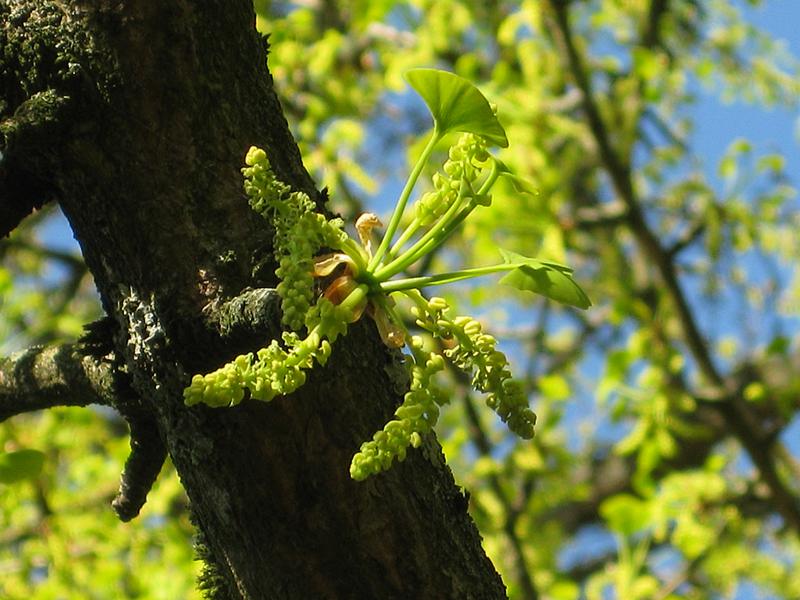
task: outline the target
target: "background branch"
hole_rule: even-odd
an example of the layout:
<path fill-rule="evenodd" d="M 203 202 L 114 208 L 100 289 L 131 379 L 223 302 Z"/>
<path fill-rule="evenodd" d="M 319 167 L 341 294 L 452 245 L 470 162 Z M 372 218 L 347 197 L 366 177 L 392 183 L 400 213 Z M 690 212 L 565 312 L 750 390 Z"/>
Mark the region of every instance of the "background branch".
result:
<path fill-rule="evenodd" d="M 611 180 L 613 188 L 626 207 L 628 225 L 644 253 L 654 265 L 675 308 L 684 340 L 702 375 L 716 391 L 721 400 L 717 403 L 716 408 L 725 421 L 730 432 L 737 438 L 757 467 L 761 478 L 771 491 L 777 511 L 796 532 L 800 534 L 800 504 L 779 476 L 771 449 L 772 443 L 765 443 L 766 436 L 760 423 L 752 414 L 736 390 L 730 390 L 716 365 L 689 305 L 677 275 L 672 253 L 663 247 L 646 220 L 644 212 L 634 189 L 629 160 L 621 158 L 619 149 L 614 148 L 609 132 L 596 101 L 592 86 L 572 36 L 567 3 L 551 2 L 554 16 L 556 41 L 560 45 L 575 83 L 582 92 L 584 111 L 591 131 L 598 148 L 600 160 Z M 648 36 L 654 44 L 659 15 L 663 14 L 665 3 L 655 3 L 648 31 L 652 32 Z M 631 155 L 628 147 L 626 156 Z"/>

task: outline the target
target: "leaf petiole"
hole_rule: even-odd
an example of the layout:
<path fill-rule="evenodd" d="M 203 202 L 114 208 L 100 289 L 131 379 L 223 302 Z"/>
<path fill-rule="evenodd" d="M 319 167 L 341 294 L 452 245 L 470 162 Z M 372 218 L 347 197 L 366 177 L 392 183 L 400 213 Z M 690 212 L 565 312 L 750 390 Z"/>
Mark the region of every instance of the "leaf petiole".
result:
<path fill-rule="evenodd" d="M 413 264 L 420 258 L 431 251 L 447 239 L 446 231 L 450 222 L 462 207 L 462 201 L 468 188 L 468 184 L 462 181 L 457 198 L 440 218 L 413 245 L 388 264 L 378 269 L 375 273 L 376 279 L 384 281 Z"/>
<path fill-rule="evenodd" d="M 386 257 L 389 261 L 393 260 L 401 250 L 403 245 L 407 243 L 422 226 L 422 224 L 418 218 L 414 217 L 410 224 L 406 228 L 387 254 Z"/>
<path fill-rule="evenodd" d="M 372 272 L 381 261 L 386 253 L 402 218 L 406 205 L 416 183 L 424 167 L 432 153 L 436 145 L 443 137 L 435 124 L 431 137 L 415 165 L 398 200 L 388 226 L 379 246 L 369 263 L 367 269 Z"/>
<path fill-rule="evenodd" d="M 436 275 L 400 279 L 388 281 L 378 284 L 383 292 L 388 293 L 413 289 L 418 289 L 427 286 L 445 284 L 499 272 L 510 271 L 522 266 L 522 264 L 507 264 L 501 264 L 467 269 L 444 273 Z"/>
<path fill-rule="evenodd" d="M 492 166 L 489 174 L 471 201 L 466 207 L 462 207 L 461 202 L 466 188 L 462 186 L 457 200 L 451 205 L 443 216 L 418 240 L 407 250 L 388 264 L 377 270 L 375 277 L 383 281 L 407 268 L 445 242 L 462 221 L 480 204 L 474 198 L 481 198 L 489 192 L 501 173 L 498 161 L 492 159 Z"/>

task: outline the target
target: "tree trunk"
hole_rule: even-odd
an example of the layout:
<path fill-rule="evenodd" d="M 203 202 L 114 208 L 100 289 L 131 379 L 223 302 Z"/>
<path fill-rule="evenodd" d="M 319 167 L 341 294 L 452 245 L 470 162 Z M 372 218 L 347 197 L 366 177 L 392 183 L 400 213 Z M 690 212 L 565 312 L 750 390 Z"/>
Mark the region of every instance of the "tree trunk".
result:
<path fill-rule="evenodd" d="M 319 199 L 286 126 L 266 66 L 266 43 L 255 33 L 252 6 L 247 0 L 165 1 L 142 0 L 22 1 L 0 0 L 0 151 L 0 225 L 6 234 L 33 208 L 52 198 L 60 203 L 93 274 L 108 316 L 119 381 L 127 380 L 138 400 L 125 417 L 157 426 L 158 439 L 141 438 L 133 445 L 165 444 L 191 500 L 196 519 L 231 598 L 502 598 L 505 588 L 480 546 L 480 539 L 434 437 L 387 473 L 358 484 L 349 478 L 348 463 L 362 442 L 380 428 L 400 401 L 404 381 L 397 355 L 383 348 L 371 323 L 360 322 L 338 343 L 327 367 L 314 369 L 307 384 L 294 394 L 265 404 L 250 400 L 233 409 L 186 408 L 181 395 L 192 374 L 211 370 L 238 353 L 265 345 L 278 332 L 273 293 L 247 291 L 275 287 L 270 231 L 244 200 L 239 169 L 250 144 L 264 146 L 279 178 Z"/>

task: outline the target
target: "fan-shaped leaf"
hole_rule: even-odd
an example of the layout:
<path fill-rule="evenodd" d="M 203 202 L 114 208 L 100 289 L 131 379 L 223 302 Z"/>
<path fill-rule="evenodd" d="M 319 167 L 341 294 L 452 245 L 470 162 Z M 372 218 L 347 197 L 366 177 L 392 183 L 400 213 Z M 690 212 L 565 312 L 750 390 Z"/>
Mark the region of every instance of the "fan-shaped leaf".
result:
<path fill-rule="evenodd" d="M 500 249 L 505 263 L 518 266 L 502 278 L 501 283 L 543 295 L 554 300 L 580 308 L 585 309 L 591 306 L 591 302 L 586 294 L 571 277 L 572 270 L 566 266 L 552 262 L 533 259 L 508 251 Z"/>
<path fill-rule="evenodd" d="M 505 163 L 497 158 L 493 157 L 493 160 L 496 162 L 499 175 L 508 179 L 512 184 L 515 190 L 521 193 L 526 193 L 536 196 L 539 192 L 538 190 L 531 181 L 518 175 L 509 169 Z"/>
<path fill-rule="evenodd" d="M 508 142 L 505 131 L 493 111 L 489 103 L 480 91 L 468 81 L 454 74 L 436 69 L 416 68 L 406 72 L 405 77 L 413 89 L 418 92 L 429 108 L 439 132 L 443 134 L 455 131 L 468 132 L 481 136 L 491 143 L 501 147 L 508 147 Z"/>

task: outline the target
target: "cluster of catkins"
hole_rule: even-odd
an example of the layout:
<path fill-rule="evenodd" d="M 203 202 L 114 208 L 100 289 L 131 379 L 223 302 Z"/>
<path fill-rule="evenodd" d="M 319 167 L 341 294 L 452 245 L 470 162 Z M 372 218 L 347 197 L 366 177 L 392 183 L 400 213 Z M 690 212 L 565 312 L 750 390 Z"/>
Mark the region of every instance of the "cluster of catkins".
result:
<path fill-rule="evenodd" d="M 283 323 L 292 329 L 256 353 L 246 353 L 208 375 L 195 375 L 183 394 L 187 405 L 202 403 L 212 406 L 238 405 L 246 396 L 263 401 L 291 393 L 305 383 L 306 372 L 315 362 L 324 365 L 331 353 L 331 345 L 360 316 L 369 302 L 369 313 L 379 324 L 388 319 L 397 330 L 406 330 L 385 298 L 373 296 L 374 290 L 350 277 L 351 293 L 337 304 L 322 295 L 312 307 L 315 255 L 322 248 L 351 250 L 354 243 L 343 230 L 341 219 L 328 220 L 316 212 L 313 202 L 304 193 L 294 192 L 275 177 L 264 150 L 251 148 L 246 157 L 245 188 L 252 208 L 275 226 L 274 249 L 281 284 L 276 288 L 282 299 Z M 412 336 L 409 341 L 410 354 L 405 359 L 412 383 L 392 421 L 363 445 L 353 459 L 349 473 L 358 481 L 389 468 L 395 459 L 403 461 L 409 447 L 419 447 L 423 436 L 432 430 L 448 397 L 431 381 L 445 366 L 445 358 L 470 376 L 474 388 L 487 394 L 486 403 L 522 438 L 532 438 L 535 419 L 519 384 L 511 379 L 506 356 L 496 349 L 496 339 L 482 331 L 480 323 L 469 317 L 449 317 L 449 307 L 442 298 L 425 299 L 416 289 L 404 291 L 415 302 L 412 311 L 418 326 L 449 347 L 442 351 L 425 351 L 422 337 Z M 458 210 L 459 199 L 478 204 L 490 202 L 488 194 L 481 199 L 472 184 L 480 177 L 481 164 L 487 157 L 485 141 L 468 133 L 452 148 L 442 174 L 434 176 L 435 189 L 417 201 L 416 219 L 429 224 L 449 210 Z M 305 338 L 296 333 L 307 330 Z"/>
<path fill-rule="evenodd" d="M 427 331 L 435 338 L 455 342 L 454 346 L 443 351 L 444 355 L 457 367 L 471 376 L 473 388 L 487 394 L 486 402 L 516 434 L 525 439 L 533 437 L 536 418 L 519 383 L 511 378 L 506 356 L 495 348 L 496 338 L 483 332 L 480 323 L 471 317 L 459 316 L 451 319 L 448 315 L 449 307 L 444 299 L 436 297 L 426 301 L 421 294 L 410 294 L 416 303 L 412 310 L 418 326 Z M 429 432 L 436 423 L 440 407 L 449 400 L 431 381 L 433 374 L 444 369 L 445 361 L 441 354 L 424 352 L 422 338 L 415 336 L 411 340 L 412 355 L 406 359 L 411 371 L 411 386 L 402 403 L 395 413 L 395 419 L 391 421 L 369 441 L 364 443 L 352 461 L 350 472 L 353 479 L 360 480 L 389 468 L 394 459 L 404 460 L 408 446 L 418 447 L 421 442 L 421 435 Z"/>
<path fill-rule="evenodd" d="M 331 343 L 346 332 L 347 324 L 354 320 L 347 308 L 335 305 L 321 297 L 312 307 L 314 254 L 322 247 L 339 248 L 348 238 L 339 219 L 328 220 L 315 212 L 315 207 L 306 194 L 294 191 L 275 177 L 265 152 L 253 146 L 248 153 L 244 170 L 245 189 L 253 209 L 275 225 L 274 253 L 281 266 L 275 272 L 282 279 L 277 290 L 282 300 L 283 322 L 293 330 L 282 335 L 282 345 L 276 340 L 256 353 L 247 353 L 211 373 L 194 376 L 189 387 L 183 391 L 186 405 L 202 403 L 212 406 L 227 406 L 241 403 L 247 389 L 251 398 L 268 401 L 277 396 L 291 393 L 306 382 L 305 370 L 313 366 L 314 361 L 324 365 L 331 352 Z M 308 328 L 308 335 L 302 339 L 295 331 Z"/>
<path fill-rule="evenodd" d="M 344 222 L 340 219 L 326 219 L 324 215 L 317 213 L 314 204 L 306 194 L 294 191 L 287 185 L 276 178 L 266 154 L 262 149 L 251 147 L 246 156 L 246 167 L 242 169 L 245 179 L 244 188 L 252 208 L 275 226 L 274 245 L 274 256 L 279 267 L 275 273 L 281 280 L 277 290 L 282 299 L 282 322 L 296 332 L 302 328 L 313 297 L 313 255 L 321 248 L 340 249 L 349 237 L 342 229 Z"/>
<path fill-rule="evenodd" d="M 456 144 L 450 147 L 447 161 L 443 165 L 443 173 L 434 173 L 432 180 L 434 189 L 423 194 L 415 204 L 414 209 L 414 215 L 421 225 L 425 226 L 431 224 L 445 213 L 449 207 L 455 203 L 460 194 L 470 193 L 472 195 L 473 185 L 480 175 L 481 169 L 476 164 L 487 160 L 489 156 L 486 143 L 484 139 L 473 134 L 465 133 L 460 136 Z M 488 204 L 488 198 L 483 203 Z M 479 198 L 477 204 L 482 203 Z"/>

